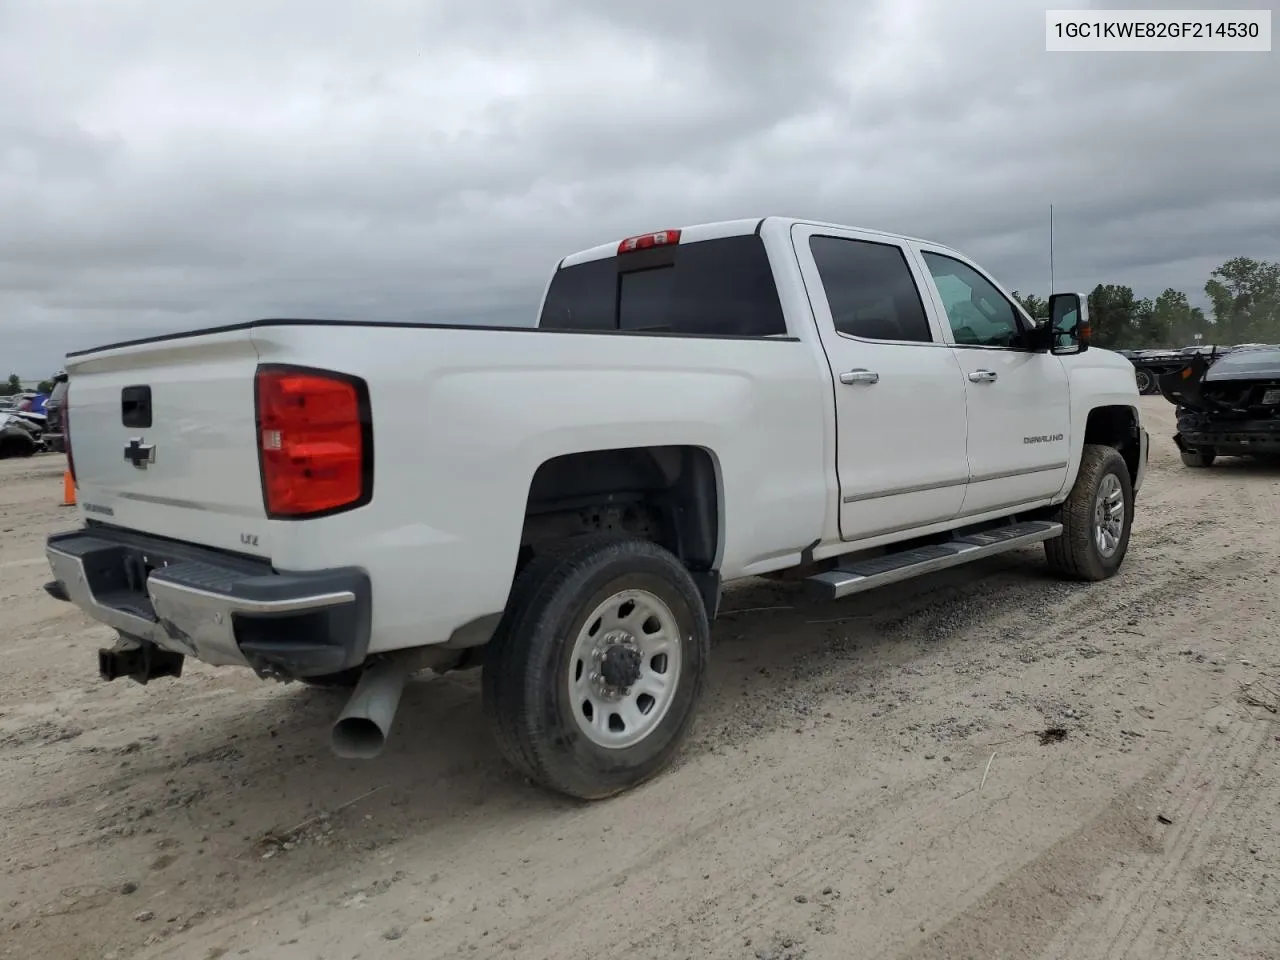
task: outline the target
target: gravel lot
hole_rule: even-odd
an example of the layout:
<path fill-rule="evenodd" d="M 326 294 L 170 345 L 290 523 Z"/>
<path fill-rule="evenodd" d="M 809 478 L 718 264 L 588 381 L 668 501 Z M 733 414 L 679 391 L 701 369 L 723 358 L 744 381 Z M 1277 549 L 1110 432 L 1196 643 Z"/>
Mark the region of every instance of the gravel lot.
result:
<path fill-rule="evenodd" d="M 581 806 L 531 788 L 504 766 L 484 731 L 476 676 L 466 673 L 412 683 L 389 751 L 373 763 L 337 762 L 325 739 L 340 696 L 191 664 L 180 681 L 100 683 L 94 652 L 110 633 L 44 594 L 43 536 L 76 521 L 60 504 L 62 457 L 0 462 L 0 601 L 8 654 L 0 682 L 0 957 L 9 958 L 486 958 L 1019 958 L 1280 958 L 1280 716 L 1246 700 L 1275 704 L 1280 685 L 1280 469 L 1227 460 L 1209 471 L 1182 468 L 1170 439 L 1173 409 L 1159 397 L 1143 399 L 1154 450 L 1128 560 L 1120 577 L 1094 587 L 1050 580 L 1038 548 L 830 605 L 805 601 L 798 586 L 758 581 L 731 589 L 715 634 L 713 682 L 694 740 L 674 771 L 612 802 Z"/>

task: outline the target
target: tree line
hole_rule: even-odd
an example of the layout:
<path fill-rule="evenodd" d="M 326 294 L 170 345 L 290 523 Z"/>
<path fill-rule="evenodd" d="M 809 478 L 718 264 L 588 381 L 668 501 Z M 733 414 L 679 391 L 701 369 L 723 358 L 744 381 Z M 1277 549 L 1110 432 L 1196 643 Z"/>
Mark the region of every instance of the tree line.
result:
<path fill-rule="evenodd" d="M 1211 316 L 1190 304 L 1186 294 L 1170 287 L 1154 299 L 1136 297 L 1131 287 L 1115 284 L 1098 284 L 1087 297 L 1092 332 L 1091 343 L 1108 349 L 1179 348 L 1194 344 L 1198 333 L 1203 344 L 1231 345 L 1241 343 L 1280 343 L 1280 262 L 1268 262 L 1246 257 L 1235 257 L 1213 271 L 1203 289 L 1211 305 Z M 1032 294 L 1023 295 L 1014 290 L 1013 295 L 1034 318 L 1048 317 L 1047 300 Z"/>
<path fill-rule="evenodd" d="M 16 374 L 10 374 L 7 381 L 0 383 L 0 396 L 12 396 L 23 392 L 20 377 Z M 51 392 L 54 386 L 54 381 L 50 379 L 41 382 L 36 389 L 36 392 L 46 394 Z"/>

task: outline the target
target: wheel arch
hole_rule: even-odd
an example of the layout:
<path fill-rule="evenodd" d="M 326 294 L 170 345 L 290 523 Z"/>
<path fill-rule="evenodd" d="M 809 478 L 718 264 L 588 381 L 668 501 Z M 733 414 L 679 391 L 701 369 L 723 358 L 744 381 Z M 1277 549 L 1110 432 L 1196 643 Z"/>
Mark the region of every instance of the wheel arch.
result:
<path fill-rule="evenodd" d="M 719 570 L 723 549 L 724 511 L 723 481 L 719 459 L 711 448 L 694 445 L 652 445 L 579 451 L 551 457 L 539 465 L 530 479 L 516 573 L 547 543 L 587 533 L 613 531 L 652 540 L 673 553 L 694 576 L 713 617 L 719 598 Z"/>
<path fill-rule="evenodd" d="M 1112 404 L 1091 408 L 1087 416 L 1081 445 L 1098 444 L 1114 447 L 1121 453 L 1129 473 L 1131 483 L 1136 483 L 1141 463 L 1140 414 L 1135 406 L 1120 404 Z"/>

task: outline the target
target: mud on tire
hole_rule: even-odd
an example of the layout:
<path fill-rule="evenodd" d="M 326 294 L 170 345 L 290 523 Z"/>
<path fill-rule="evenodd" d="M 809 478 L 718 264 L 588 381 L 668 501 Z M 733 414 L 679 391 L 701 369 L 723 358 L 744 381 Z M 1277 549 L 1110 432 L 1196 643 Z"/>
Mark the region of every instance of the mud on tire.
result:
<path fill-rule="evenodd" d="M 1057 518 L 1064 528 L 1062 535 L 1044 542 L 1049 567 L 1061 576 L 1076 580 L 1097 581 L 1111 577 L 1118 571 L 1127 552 L 1134 512 L 1134 497 L 1130 475 L 1122 455 L 1114 447 L 1086 443 L 1075 483 Z M 1110 524 L 1106 536 L 1099 537 L 1099 525 L 1105 513 L 1109 519 L 1118 519 L 1118 524 Z M 1117 517 L 1113 508 L 1118 495 L 1120 512 Z"/>
<path fill-rule="evenodd" d="M 579 799 L 599 799 L 622 792 L 656 775 L 669 764 L 687 736 L 703 691 L 709 652 L 709 626 L 705 608 L 690 574 L 673 554 L 652 542 L 609 534 L 591 535 L 566 540 L 534 558 L 516 579 L 502 620 L 486 648 L 482 676 L 484 708 L 501 751 L 521 773 L 545 787 Z M 666 668 L 670 688 L 651 698 L 646 713 L 643 692 Z M 633 717 L 642 736 L 634 742 L 627 741 L 627 725 Z M 674 644 L 668 657 L 650 653 L 664 642 Z M 620 700 L 602 700 L 598 688 Z M 646 619 L 646 609 L 660 614 Z M 583 650 L 594 647 L 596 658 Z"/>

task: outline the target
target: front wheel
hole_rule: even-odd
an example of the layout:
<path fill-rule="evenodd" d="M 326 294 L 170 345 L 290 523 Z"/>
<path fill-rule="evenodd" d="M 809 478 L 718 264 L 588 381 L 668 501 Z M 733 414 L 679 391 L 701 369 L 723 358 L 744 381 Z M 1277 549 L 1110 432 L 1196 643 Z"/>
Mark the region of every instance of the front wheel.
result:
<path fill-rule="evenodd" d="M 1155 376 L 1148 370 L 1140 368 L 1135 370 L 1136 387 L 1139 393 L 1143 395 L 1148 395 L 1155 392 Z"/>
<path fill-rule="evenodd" d="M 501 624 L 487 646 L 482 681 L 485 710 L 498 743 L 509 761 L 531 779 L 555 791 L 580 799 L 600 799 L 624 791 L 656 775 L 668 765 L 686 737 L 702 693 L 709 656 L 709 626 L 702 600 L 688 571 L 673 554 L 648 541 L 603 535 L 577 537 L 535 558 L 517 579 Z"/>
<path fill-rule="evenodd" d="M 1044 542 L 1049 565 L 1055 572 L 1072 579 L 1099 581 L 1113 576 L 1120 568 L 1127 550 L 1134 513 L 1134 497 L 1128 468 L 1119 451 L 1110 446 L 1087 444 L 1084 448 L 1076 481 L 1057 517 L 1064 527 L 1062 535 Z"/>

